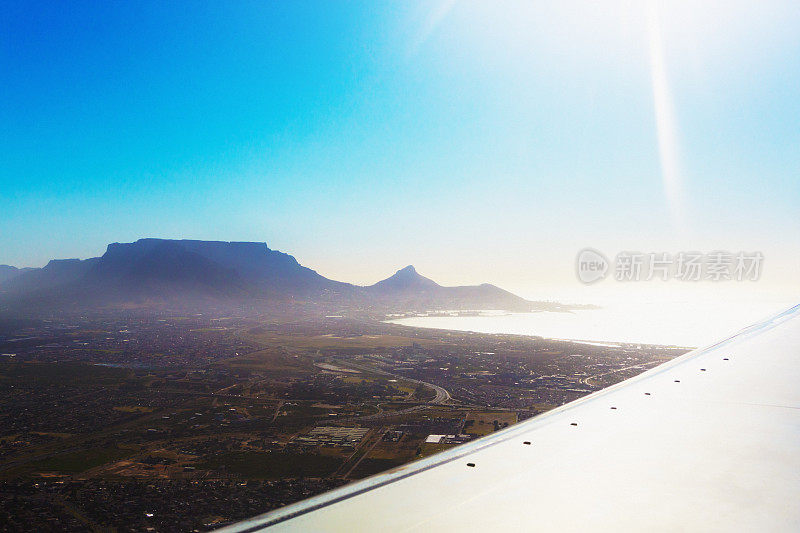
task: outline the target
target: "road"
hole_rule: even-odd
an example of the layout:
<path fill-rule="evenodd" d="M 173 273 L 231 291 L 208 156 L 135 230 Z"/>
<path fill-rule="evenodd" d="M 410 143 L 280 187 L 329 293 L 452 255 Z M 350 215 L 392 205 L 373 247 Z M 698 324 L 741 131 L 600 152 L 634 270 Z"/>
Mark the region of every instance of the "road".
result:
<path fill-rule="evenodd" d="M 415 405 L 404 409 L 391 411 L 382 411 L 375 414 L 339 420 L 341 422 L 376 420 L 407 414 L 427 408 L 432 405 L 439 405 L 444 404 L 449 401 L 451 397 L 448 391 L 442 387 L 434 384 L 366 366 L 356 364 L 349 361 L 345 362 L 336 362 L 344 367 L 344 365 L 364 371 L 391 377 L 396 379 L 423 385 L 432 389 L 435 391 L 435 397 L 427 403 L 420 405 Z"/>
<path fill-rule="evenodd" d="M 433 389 L 436 393 L 434 398 L 427 403 L 431 404 L 443 404 L 447 402 L 451 399 L 451 396 L 447 390 L 440 386 L 427 382 L 396 374 L 390 372 L 356 364 L 348 361 L 346 364 L 352 367 L 365 371 L 388 376 L 397 379 L 399 379 L 422 385 Z"/>
<path fill-rule="evenodd" d="M 662 363 L 664 361 L 654 361 L 652 362 L 647 362 L 638 364 L 616 369 L 586 377 L 580 379 L 579 382 L 583 384 L 591 387 L 595 387 L 595 385 L 588 381 L 605 376 L 615 373 L 633 369 L 638 369 L 657 366 L 657 365 Z"/>

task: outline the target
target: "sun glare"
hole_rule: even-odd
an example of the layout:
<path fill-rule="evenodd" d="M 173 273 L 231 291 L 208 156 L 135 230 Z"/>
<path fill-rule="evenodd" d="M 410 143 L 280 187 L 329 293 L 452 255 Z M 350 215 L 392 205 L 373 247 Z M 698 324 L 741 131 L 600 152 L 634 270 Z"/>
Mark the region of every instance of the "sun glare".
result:
<path fill-rule="evenodd" d="M 678 144 L 673 103 L 664 57 L 664 51 L 659 6 L 655 0 L 648 2 L 647 21 L 647 29 L 649 45 L 649 53 L 656 129 L 661 170 L 665 196 L 673 227 L 681 232 L 685 225 L 682 205 L 681 180 L 678 149 Z"/>

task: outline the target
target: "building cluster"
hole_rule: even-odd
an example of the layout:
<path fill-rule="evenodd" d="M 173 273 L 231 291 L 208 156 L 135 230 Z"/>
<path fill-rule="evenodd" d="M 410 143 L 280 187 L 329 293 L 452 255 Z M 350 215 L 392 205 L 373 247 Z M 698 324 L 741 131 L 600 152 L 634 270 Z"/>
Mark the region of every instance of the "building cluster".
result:
<path fill-rule="evenodd" d="M 461 444 L 469 441 L 472 437 L 467 434 L 453 434 L 449 435 L 431 434 L 425 439 L 425 443 L 440 444 Z"/>
<path fill-rule="evenodd" d="M 312 446 L 341 446 L 352 447 L 358 444 L 366 435 L 370 428 L 352 427 L 319 426 L 314 428 L 306 435 L 299 436 L 294 439 L 294 442 Z"/>

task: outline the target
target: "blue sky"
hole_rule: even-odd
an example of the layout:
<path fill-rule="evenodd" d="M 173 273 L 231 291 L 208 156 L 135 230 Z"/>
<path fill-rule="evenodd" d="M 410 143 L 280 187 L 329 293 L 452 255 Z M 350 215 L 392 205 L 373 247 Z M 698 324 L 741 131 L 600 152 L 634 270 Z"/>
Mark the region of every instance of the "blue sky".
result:
<path fill-rule="evenodd" d="M 6 7 L 0 22 L 0 177 L 0 263 L 40 266 L 50 258 L 101 255 L 106 243 L 148 236 L 264 241 L 328 276 L 358 283 L 374 282 L 409 262 L 443 283 L 493 282 L 519 290 L 574 281 L 571 264 L 577 250 L 588 245 L 607 251 L 762 250 L 770 263 L 772 283 L 796 287 L 800 255 L 800 6 L 797 2 L 669 2 L 655 9 L 669 128 L 665 138 L 654 100 L 653 32 L 645 2 L 593 2 L 118 2 L 20 3 Z M 665 194 L 663 141 L 668 141 L 677 195 Z"/>

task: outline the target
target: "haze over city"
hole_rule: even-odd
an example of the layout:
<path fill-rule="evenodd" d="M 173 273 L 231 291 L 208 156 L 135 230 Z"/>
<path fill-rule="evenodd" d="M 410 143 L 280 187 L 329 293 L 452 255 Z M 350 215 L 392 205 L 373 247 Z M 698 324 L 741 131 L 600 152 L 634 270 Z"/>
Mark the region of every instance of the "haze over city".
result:
<path fill-rule="evenodd" d="M 0 531 L 254 532 L 532 531 L 797 531 L 800 523 L 800 364 L 800 3 L 795 0 L 369 0 L 65 2 L 6 2 L 0 22 L 0 464 Z"/>

